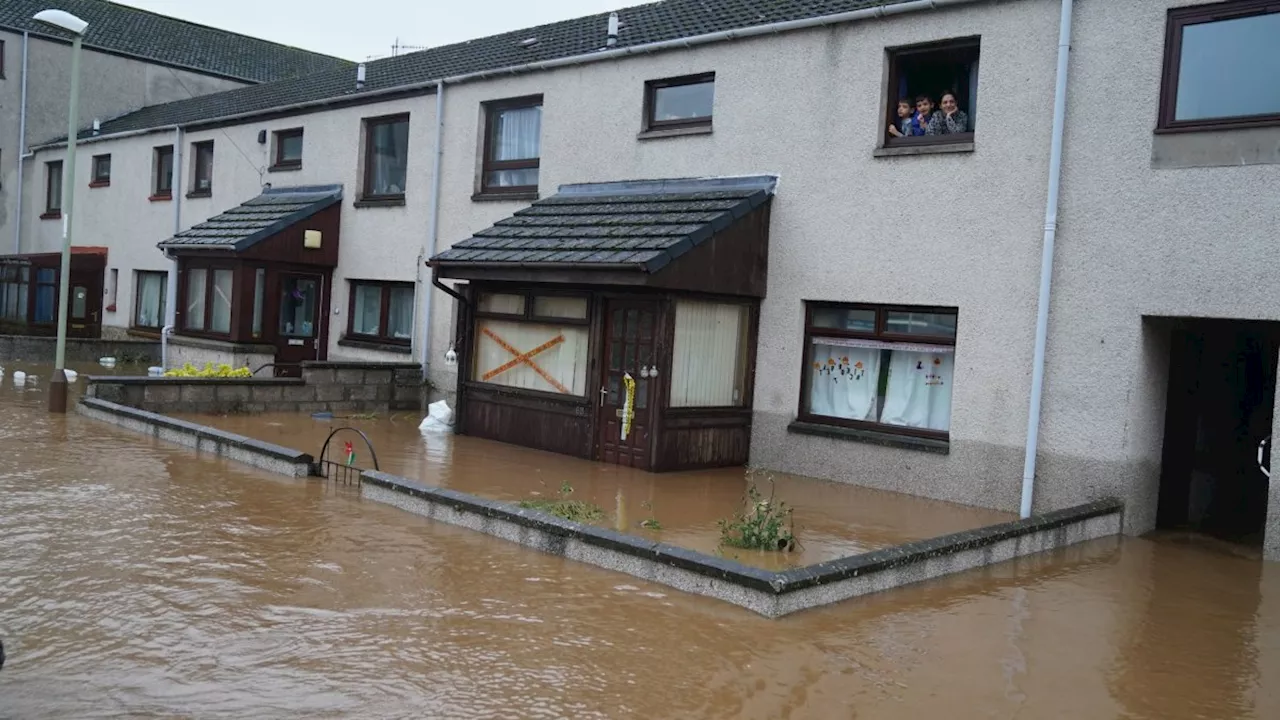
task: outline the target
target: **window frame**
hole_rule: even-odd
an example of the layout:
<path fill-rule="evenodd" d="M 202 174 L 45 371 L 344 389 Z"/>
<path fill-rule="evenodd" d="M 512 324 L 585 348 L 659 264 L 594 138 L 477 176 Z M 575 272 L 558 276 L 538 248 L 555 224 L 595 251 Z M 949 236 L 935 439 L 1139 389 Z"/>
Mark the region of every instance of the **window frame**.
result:
<path fill-rule="evenodd" d="M 274 147 L 272 155 L 272 164 L 267 170 L 271 171 L 299 169 L 302 165 L 301 153 L 297 159 L 283 159 L 282 152 L 284 145 L 284 140 L 296 137 L 302 139 L 305 144 L 303 126 L 275 131 L 273 135 Z"/>
<path fill-rule="evenodd" d="M 212 183 L 214 159 L 214 140 L 207 140 L 192 143 L 191 147 L 192 155 L 192 181 L 187 197 L 189 198 L 210 197 L 212 193 Z M 202 171 L 205 171 L 208 186 L 204 188 L 200 187 Z"/>
<path fill-rule="evenodd" d="M 392 289 L 414 289 L 414 282 L 398 281 L 349 279 L 348 306 L 348 322 L 345 336 L 350 339 L 376 343 L 409 346 L 413 345 L 412 331 L 416 326 L 416 322 L 411 322 L 411 338 L 398 338 L 389 334 L 388 329 Z M 380 294 L 380 312 L 378 326 L 378 334 L 373 335 L 357 332 L 354 327 L 356 316 L 356 304 L 357 290 L 359 286 L 378 287 Z M 416 292 L 415 299 L 411 310 L 416 321 Z"/>
<path fill-rule="evenodd" d="M 709 128 L 713 127 L 715 71 L 706 72 L 675 77 L 650 80 L 645 82 L 643 130 L 648 131 L 699 128 Z M 654 116 L 657 106 L 657 91 L 666 88 L 702 84 L 712 84 L 712 114 L 693 118 L 674 120 L 657 120 Z"/>
<path fill-rule="evenodd" d="M 236 305 L 237 279 L 236 265 L 232 262 L 200 261 L 198 262 L 184 262 L 181 267 L 177 300 L 181 312 L 175 314 L 175 323 L 179 332 L 184 335 L 205 337 L 226 340 L 236 333 L 237 309 Z M 232 275 L 232 286 L 229 307 L 229 316 L 228 331 L 224 332 L 212 330 L 213 300 L 216 284 L 214 280 L 216 271 L 229 271 Z M 189 280 L 189 273 L 193 270 L 202 270 L 206 272 L 203 325 L 201 329 L 187 327 L 188 319 L 187 315 Z"/>
<path fill-rule="evenodd" d="M 1177 121 L 1176 109 L 1183 31 L 1187 26 L 1271 14 L 1280 12 L 1280 0 L 1228 0 L 1212 4 L 1170 8 L 1167 13 L 1166 31 L 1164 43 L 1156 134 L 1242 128 L 1280 126 L 1280 112 L 1257 115 Z"/>
<path fill-rule="evenodd" d="M 43 219 L 60 218 L 62 214 L 61 204 L 63 200 L 65 178 L 63 173 L 64 161 L 60 159 L 45 162 L 45 195 L 46 203 L 45 210 L 41 217 Z M 53 180 L 55 167 L 57 172 L 58 182 L 57 192 L 53 193 Z"/>
<path fill-rule="evenodd" d="M 360 201 L 365 202 L 378 202 L 403 204 L 405 197 L 405 193 L 377 194 L 370 192 L 374 160 L 374 131 L 376 127 L 403 122 L 408 125 L 411 116 L 407 112 L 391 115 L 367 118 L 363 119 L 364 137 L 364 148 L 363 166 L 361 174 L 362 182 Z M 405 184 L 407 189 L 409 151 L 406 143 L 405 154 L 406 177 Z"/>
<path fill-rule="evenodd" d="M 153 147 L 153 168 L 151 182 L 151 192 L 150 199 L 157 200 L 167 200 L 172 198 L 174 178 L 174 170 L 173 166 L 175 151 L 173 144 Z M 166 165 L 169 169 L 169 187 L 161 190 L 160 183 Z M 163 159 L 167 156 L 167 160 Z"/>
<path fill-rule="evenodd" d="M 473 316 L 477 318 L 485 318 L 547 324 L 589 325 L 591 318 L 591 296 L 584 292 L 542 290 L 486 288 L 477 290 L 475 297 Z M 587 310 L 583 318 L 534 315 L 534 297 L 569 297 L 583 299 L 587 301 Z M 522 296 L 524 310 L 520 313 L 504 313 L 479 310 L 482 296 L 488 294 Z"/>
<path fill-rule="evenodd" d="M 167 293 L 168 271 L 134 270 L 133 300 L 129 328 L 147 331 L 161 331 L 165 325 L 167 312 Z M 144 275 L 161 275 L 161 291 L 159 299 L 158 316 L 158 325 L 153 326 L 138 324 L 138 312 L 140 307 L 142 280 Z"/>
<path fill-rule="evenodd" d="M 89 187 L 94 188 L 106 187 L 110 185 L 111 173 L 111 153 L 93 155 L 90 162 L 91 170 L 91 176 Z M 105 160 L 106 170 L 105 176 L 100 173 L 101 166 Z"/>
<path fill-rule="evenodd" d="M 888 134 L 887 126 L 897 122 L 897 89 L 900 84 L 899 57 L 975 47 L 981 59 L 981 36 L 973 35 L 933 42 L 886 48 L 887 80 L 878 135 L 880 139 L 880 147 L 889 148 L 920 146 L 971 144 L 975 142 L 976 130 L 972 129 L 965 133 L 908 137 L 896 137 Z"/>
<path fill-rule="evenodd" d="M 590 292 L 552 289 L 506 288 L 498 286 L 471 287 L 469 306 L 469 330 L 473 337 L 467 345 L 467 355 L 465 363 L 459 362 L 459 376 L 464 385 L 505 394 L 515 394 L 566 402 L 588 407 L 591 403 L 592 374 L 597 370 L 591 355 L 598 341 L 591 327 L 594 305 Z M 583 395 L 561 394 L 537 389 L 523 388 L 485 381 L 473 376 L 476 372 L 477 350 L 475 335 L 478 335 L 481 321 L 487 319 L 539 325 L 576 326 L 586 328 L 587 352 L 588 364 Z M 583 318 L 556 317 L 533 315 L 534 297 L 569 297 L 583 299 L 586 303 L 586 311 Z M 519 313 L 488 312 L 479 310 L 482 296 L 487 294 L 522 296 L 523 300 L 523 311 Z"/>
<path fill-rule="evenodd" d="M 539 157 L 528 159 L 497 161 L 491 160 L 493 125 L 496 114 L 503 111 L 538 107 L 543 108 L 543 95 L 539 94 L 512 98 L 483 102 L 484 121 L 479 194 L 485 196 L 524 195 L 537 194 L 539 185 L 505 186 L 489 186 L 488 177 L 491 172 L 511 170 L 538 169 L 540 181 L 541 141 L 541 122 L 539 129 Z"/>
<path fill-rule="evenodd" d="M 957 346 L 957 338 L 942 336 L 894 333 L 887 330 L 887 320 L 889 312 L 932 313 L 955 315 L 958 335 L 959 309 L 955 307 L 860 303 L 806 300 L 803 330 L 803 343 L 800 355 L 801 378 L 796 420 L 810 424 L 853 428 L 885 434 L 949 441 L 950 431 L 933 430 L 813 414 L 807 409 L 810 392 L 810 350 L 814 336 L 872 340 L 890 343 L 942 345 L 953 347 Z M 813 322 L 815 311 L 823 309 L 872 311 L 876 313 L 875 328 L 872 332 L 815 326 Z"/>

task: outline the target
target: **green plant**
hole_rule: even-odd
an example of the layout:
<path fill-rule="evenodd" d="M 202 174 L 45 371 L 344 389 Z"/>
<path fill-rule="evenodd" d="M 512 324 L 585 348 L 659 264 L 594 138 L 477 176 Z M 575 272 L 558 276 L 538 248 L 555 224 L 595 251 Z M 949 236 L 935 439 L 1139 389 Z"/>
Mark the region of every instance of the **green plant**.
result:
<path fill-rule="evenodd" d="M 769 498 L 765 499 L 754 483 L 748 486 L 745 499 L 746 509 L 734 515 L 731 519 L 717 521 L 721 531 L 721 545 L 744 549 L 774 551 L 793 551 L 797 547 L 792 519 L 792 510 L 784 503 L 773 499 L 773 481 L 770 477 L 771 492 Z"/>
<path fill-rule="evenodd" d="M 170 377 L 234 378 L 244 378 L 252 376 L 252 372 L 246 367 L 233 369 L 229 364 L 222 364 L 215 366 L 211 363 L 206 363 L 203 368 L 196 368 L 192 363 L 186 363 L 182 367 L 165 372 L 165 376 Z"/>
<path fill-rule="evenodd" d="M 558 498 L 554 499 L 540 498 L 534 498 L 521 501 L 517 503 L 519 507 L 545 512 L 571 521 L 585 523 L 595 522 L 604 518 L 604 511 L 598 506 L 588 502 L 569 499 L 574 490 L 571 485 L 566 481 L 561 484 Z"/>
<path fill-rule="evenodd" d="M 641 521 L 640 526 L 645 529 L 654 530 L 662 530 L 662 523 L 653 516 L 653 503 L 647 500 L 641 503 L 642 507 L 649 512 L 649 517 Z"/>

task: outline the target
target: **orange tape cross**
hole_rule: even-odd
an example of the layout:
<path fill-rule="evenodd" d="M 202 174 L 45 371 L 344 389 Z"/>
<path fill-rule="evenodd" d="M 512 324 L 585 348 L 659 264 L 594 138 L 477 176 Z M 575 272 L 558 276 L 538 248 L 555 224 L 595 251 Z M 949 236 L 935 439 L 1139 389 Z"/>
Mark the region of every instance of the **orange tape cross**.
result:
<path fill-rule="evenodd" d="M 532 361 L 533 357 L 565 341 L 565 337 L 561 334 L 528 352 L 522 352 L 504 340 L 488 328 L 484 328 L 482 332 L 515 357 L 506 363 L 482 375 L 482 380 L 486 381 L 523 363 L 528 365 L 545 380 L 562 393 L 571 395 L 571 391 Z"/>

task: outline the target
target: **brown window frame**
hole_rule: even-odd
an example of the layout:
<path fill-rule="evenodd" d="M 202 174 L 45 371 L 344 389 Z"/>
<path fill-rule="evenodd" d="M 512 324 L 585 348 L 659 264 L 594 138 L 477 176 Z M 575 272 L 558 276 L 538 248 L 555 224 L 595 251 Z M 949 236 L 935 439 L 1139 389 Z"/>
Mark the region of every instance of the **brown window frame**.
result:
<path fill-rule="evenodd" d="M 532 323 L 555 324 L 590 325 L 591 300 L 589 295 L 583 292 L 517 289 L 512 290 L 489 287 L 476 291 L 474 317 L 528 322 Z M 542 316 L 534 314 L 534 297 L 571 297 L 587 300 L 587 309 L 585 317 L 579 318 L 552 316 Z M 482 312 L 479 308 L 484 295 L 510 295 L 523 297 L 523 311 L 519 313 Z"/>
<path fill-rule="evenodd" d="M 401 281 L 359 280 L 350 280 L 348 298 L 348 323 L 345 335 L 351 339 L 387 344 L 410 346 L 412 342 L 413 323 L 411 320 L 411 338 L 398 338 L 389 334 L 388 327 L 392 289 L 414 289 L 414 283 Z M 378 333 L 373 335 L 357 332 L 354 327 L 356 305 L 357 287 L 378 287 L 380 291 L 380 309 Z M 411 317 L 416 314 L 416 297 L 412 309 Z"/>
<path fill-rule="evenodd" d="M 89 187 L 94 188 L 106 187 L 110 185 L 111 173 L 111 154 L 94 155 L 91 159 L 91 176 Z M 105 163 L 105 173 L 101 172 Z"/>
<path fill-rule="evenodd" d="M 1168 10 L 1156 134 L 1255 127 L 1280 126 L 1280 112 L 1256 115 L 1179 121 L 1175 119 L 1183 30 L 1186 26 L 1276 13 L 1280 12 L 1280 0 L 1230 0 L 1218 3 L 1174 8 Z"/>
<path fill-rule="evenodd" d="M 274 140 L 273 163 L 267 170 L 271 171 L 300 168 L 302 164 L 301 156 L 295 159 L 287 159 L 283 157 L 283 140 L 295 138 L 304 138 L 304 127 L 274 131 Z"/>
<path fill-rule="evenodd" d="M 180 311 L 174 316 L 181 334 L 227 340 L 235 333 L 237 316 L 236 297 L 237 276 L 235 264 L 230 262 L 202 261 L 191 262 L 186 260 L 181 267 L 177 300 Z M 212 309 L 215 284 L 214 273 L 220 270 L 232 272 L 232 286 L 229 313 L 229 323 L 227 332 L 211 330 Z M 203 327 L 198 329 L 187 327 L 187 316 L 189 275 L 192 270 L 206 270 Z"/>
<path fill-rule="evenodd" d="M 135 270 L 134 275 L 133 299 L 131 315 L 129 322 L 130 327 L 143 330 L 161 330 L 165 324 L 167 312 L 167 293 L 168 273 L 163 271 Z M 137 322 L 143 275 L 158 275 L 162 276 L 159 311 L 158 324 L 153 326 L 140 324 Z"/>
<path fill-rule="evenodd" d="M 503 111 L 543 106 L 543 95 L 534 95 L 491 101 L 483 103 L 484 121 L 484 130 L 479 194 L 486 196 L 499 196 L 517 194 L 524 195 L 537 193 L 539 185 L 505 186 L 489 186 L 488 177 L 490 173 L 505 170 L 538 169 L 540 179 L 541 141 L 541 125 L 539 132 L 539 158 L 499 161 L 491 160 L 493 125 L 496 114 Z"/>
<path fill-rule="evenodd" d="M 0 39 L 0 79 L 5 79 L 5 52 L 6 48 L 4 39 Z"/>
<path fill-rule="evenodd" d="M 696 74 L 646 81 L 644 101 L 644 122 L 643 127 L 645 131 L 712 127 L 714 114 L 714 94 L 715 72 L 708 72 Z M 713 102 L 712 114 L 693 118 L 674 120 L 658 120 L 654 118 L 657 91 L 664 88 L 703 84 L 712 84 Z"/>
<path fill-rule="evenodd" d="M 832 302 L 828 301 L 805 301 L 803 344 L 801 355 L 801 378 L 797 417 L 799 421 L 813 424 L 854 428 L 885 434 L 949 441 L 949 431 L 916 428 L 814 414 L 808 411 L 808 401 L 810 390 L 810 352 L 813 336 L 872 340 L 890 343 L 921 344 L 956 346 L 956 337 L 894 333 L 887 330 L 887 317 L 890 312 L 936 313 L 954 315 L 957 319 L 957 333 L 958 329 L 959 309 L 954 307 Z M 813 324 L 814 311 L 822 309 L 857 310 L 876 312 L 875 329 L 870 332 L 817 326 Z"/>
<path fill-rule="evenodd" d="M 191 147 L 192 155 L 192 180 L 190 189 L 187 194 L 188 198 L 210 197 L 212 193 L 212 184 L 214 157 L 214 140 L 194 142 Z M 202 173 L 207 181 L 207 187 L 201 188 Z"/>
<path fill-rule="evenodd" d="M 61 205 L 63 198 L 63 185 L 66 179 L 63 173 L 63 159 L 45 162 L 45 189 L 46 203 L 45 212 L 41 215 L 41 219 L 52 219 L 62 217 Z M 58 183 L 57 192 L 54 192 L 53 181 L 55 168 L 57 173 Z"/>
<path fill-rule="evenodd" d="M 175 150 L 173 145 L 164 145 L 153 148 L 153 169 L 151 183 L 151 191 L 150 200 L 168 200 L 172 198 L 174 175 L 173 163 Z M 165 167 L 169 168 L 169 186 L 166 190 L 161 188 L 160 183 L 163 176 Z"/>
<path fill-rule="evenodd" d="M 888 81 L 886 87 L 886 95 L 883 101 L 883 115 L 880 132 L 884 148 L 893 147 L 965 144 L 974 142 L 976 133 L 974 129 L 964 133 L 907 137 L 895 137 L 888 133 L 887 126 L 897 123 L 898 88 L 900 84 L 899 59 L 905 56 L 915 55 L 970 48 L 976 49 L 979 61 L 981 56 L 981 36 L 968 36 L 935 42 L 890 48 L 886 48 L 886 59 L 888 70 Z M 971 114 L 970 123 L 974 122 Z"/>
<path fill-rule="evenodd" d="M 372 186 L 373 161 L 374 155 L 374 129 L 380 126 L 393 124 L 401 122 L 408 124 L 411 116 L 407 113 L 369 118 L 363 119 L 364 133 L 364 156 L 362 174 L 361 202 L 396 204 L 403 204 L 405 199 L 405 192 L 395 193 L 375 194 L 368 191 Z M 407 188 L 408 172 L 408 149 L 406 145 L 406 177 L 405 184 Z"/>

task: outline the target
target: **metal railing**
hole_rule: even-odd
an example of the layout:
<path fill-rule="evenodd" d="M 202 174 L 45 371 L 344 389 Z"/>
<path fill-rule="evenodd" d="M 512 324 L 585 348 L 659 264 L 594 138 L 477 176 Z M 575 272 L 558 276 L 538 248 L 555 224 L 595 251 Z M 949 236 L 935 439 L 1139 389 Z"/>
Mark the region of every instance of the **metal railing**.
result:
<path fill-rule="evenodd" d="M 344 431 L 352 432 L 360 437 L 368 451 L 374 470 L 380 469 L 375 450 L 370 440 L 364 432 L 350 425 L 333 429 L 326 439 L 315 463 L 312 468 L 312 476 L 325 478 L 344 485 L 359 485 L 361 473 L 366 469 L 355 464 L 354 446 L 349 440 L 344 443 L 345 456 L 340 460 L 331 460 L 328 453 L 333 438 Z"/>

